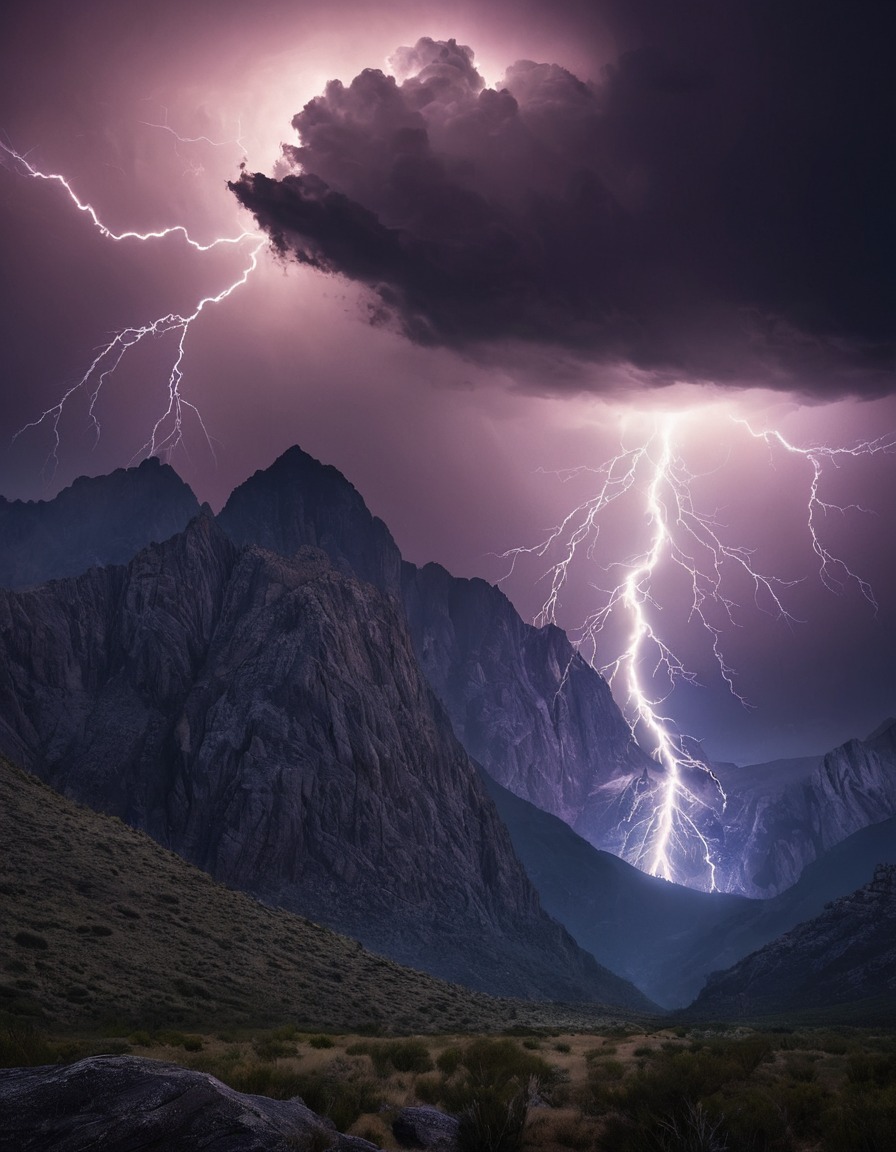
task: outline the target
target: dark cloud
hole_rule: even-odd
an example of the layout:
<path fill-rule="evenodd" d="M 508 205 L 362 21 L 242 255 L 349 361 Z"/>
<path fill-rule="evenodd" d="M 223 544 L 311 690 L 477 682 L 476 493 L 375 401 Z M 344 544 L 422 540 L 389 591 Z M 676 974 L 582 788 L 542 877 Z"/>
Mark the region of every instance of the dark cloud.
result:
<path fill-rule="evenodd" d="M 882 54 L 866 10 L 850 23 L 822 2 L 801 22 L 757 3 L 756 20 L 714 39 L 711 24 L 689 39 L 680 33 L 626 50 L 591 83 L 554 64 L 517 61 L 495 88 L 485 86 L 469 47 L 424 38 L 395 52 L 391 75 L 367 69 L 346 86 L 335 79 L 292 120 L 301 143 L 283 149 L 292 171 L 276 180 L 247 172 L 231 187 L 285 255 L 363 283 L 376 293 L 372 319 L 393 318 L 411 340 L 484 353 L 511 342 L 548 346 L 590 364 L 631 364 L 659 382 L 682 377 L 831 394 L 888 392 L 893 382 L 893 231 L 884 172 L 893 137 L 881 134 L 888 121 Z"/>

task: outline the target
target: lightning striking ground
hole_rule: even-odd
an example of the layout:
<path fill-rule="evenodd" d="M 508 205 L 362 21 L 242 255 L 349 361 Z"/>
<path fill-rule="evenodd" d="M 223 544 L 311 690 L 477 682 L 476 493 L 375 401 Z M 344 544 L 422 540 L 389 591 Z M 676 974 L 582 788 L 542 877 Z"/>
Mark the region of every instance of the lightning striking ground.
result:
<path fill-rule="evenodd" d="M 129 352 L 148 337 L 175 336 L 175 346 L 167 382 L 167 405 L 155 421 L 147 439 L 134 454 L 131 462 L 149 455 L 171 456 L 175 449 L 183 445 L 185 413 L 192 412 L 214 457 L 212 441 L 200 412 L 182 393 L 183 366 L 190 329 L 208 306 L 221 303 L 246 283 L 258 266 L 260 254 L 267 241 L 257 230 L 243 230 L 232 236 L 217 236 L 205 243 L 195 239 L 184 225 L 175 225 L 143 232 L 130 229 L 116 232 L 105 224 L 94 207 L 77 195 L 68 179 L 58 173 L 47 173 L 35 167 L 26 157 L 0 140 L 0 151 L 10 167 L 25 178 L 58 184 L 78 211 L 85 214 L 104 238 L 117 242 L 151 242 L 173 237 L 202 254 L 224 246 L 244 249 L 246 258 L 238 275 L 220 291 L 202 297 L 190 313 L 168 313 L 143 323 L 122 328 L 98 350 L 84 374 L 63 393 L 58 401 L 16 432 L 13 442 L 28 431 L 48 424 L 52 431 L 53 443 L 45 466 L 55 471 L 61 442 L 60 424 L 67 405 L 77 393 L 88 395 L 88 420 L 97 441 L 101 433 L 97 407 L 102 390 Z"/>
<path fill-rule="evenodd" d="M 690 592 L 685 614 L 707 634 L 716 667 L 729 692 L 744 706 L 750 706 L 736 686 L 736 670 L 727 662 L 722 644 L 725 629 L 738 626 L 742 600 L 732 589 L 746 586 L 756 607 L 789 623 L 797 622 L 787 605 L 787 590 L 799 581 L 768 574 L 757 567 L 752 549 L 726 540 L 727 530 L 716 513 L 701 511 L 694 499 L 695 476 L 686 463 L 678 434 L 689 413 L 658 417 L 651 431 L 631 447 L 624 446 L 600 466 L 574 469 L 559 474 L 562 479 L 594 475 L 595 492 L 577 506 L 535 546 L 513 548 L 501 555 L 510 562 L 505 581 L 523 555 L 553 558 L 545 574 L 550 588 L 534 623 L 556 625 L 562 596 L 578 556 L 596 565 L 601 522 L 611 505 L 627 495 L 637 500 L 648 527 L 646 546 L 634 555 L 599 566 L 601 586 L 594 584 L 602 602 L 572 636 L 580 653 L 605 677 L 619 699 L 635 738 L 657 761 L 659 780 L 639 781 L 625 836 L 625 857 L 643 870 L 669 880 L 716 889 L 719 857 L 718 829 L 726 798 L 719 782 L 699 754 L 697 739 L 679 730 L 664 707 L 678 683 L 698 684 L 696 672 L 670 647 L 659 625 L 660 607 L 654 587 L 665 569 L 682 573 Z M 851 581 L 876 611 L 877 605 L 871 585 L 831 551 L 824 541 L 819 523 L 824 515 L 866 509 L 824 501 L 820 492 L 826 463 L 836 466 L 845 459 L 896 450 L 896 435 L 843 447 L 794 445 L 778 431 L 756 431 L 744 420 L 735 421 L 753 437 L 806 461 L 810 469 L 806 498 L 808 542 L 818 561 L 820 582 L 829 590 L 840 594 Z M 600 658 L 609 621 L 624 621 L 624 638 L 619 651 L 609 659 Z"/>

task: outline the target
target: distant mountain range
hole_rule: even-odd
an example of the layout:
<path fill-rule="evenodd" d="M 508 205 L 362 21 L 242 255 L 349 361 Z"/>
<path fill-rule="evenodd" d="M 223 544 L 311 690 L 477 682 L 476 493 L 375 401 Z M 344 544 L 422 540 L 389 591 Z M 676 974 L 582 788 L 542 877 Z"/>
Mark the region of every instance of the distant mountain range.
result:
<path fill-rule="evenodd" d="M 341 474 L 294 448 L 238 488 L 215 519 L 170 469 L 155 460 L 93 480 L 81 479 L 52 502 L 0 504 L 0 574 L 10 590 L 0 593 L 0 751 L 75 798 L 121 816 L 224 881 L 349 933 L 393 958 L 491 992 L 651 1006 L 632 986 L 593 962 L 587 951 L 667 1006 L 694 996 L 705 975 L 771 940 L 844 889 L 792 887 L 772 901 L 743 899 L 783 892 L 816 857 L 824 875 L 829 854 L 896 814 L 896 725 L 885 725 L 866 742 L 853 741 L 814 764 L 717 769 L 718 781 L 695 773 L 702 833 L 714 844 L 723 893 L 704 893 L 661 882 L 626 865 L 642 850 L 643 812 L 662 783 L 662 770 L 638 748 L 603 679 L 581 659 L 560 630 L 525 625 L 503 594 L 481 580 L 459 580 L 434 564 L 420 569 L 403 561 L 388 530 Z M 846 852 L 871 875 L 865 851 L 893 852 L 893 829 Z M 586 953 L 542 912 L 531 879 L 547 911 L 566 926 Z"/>

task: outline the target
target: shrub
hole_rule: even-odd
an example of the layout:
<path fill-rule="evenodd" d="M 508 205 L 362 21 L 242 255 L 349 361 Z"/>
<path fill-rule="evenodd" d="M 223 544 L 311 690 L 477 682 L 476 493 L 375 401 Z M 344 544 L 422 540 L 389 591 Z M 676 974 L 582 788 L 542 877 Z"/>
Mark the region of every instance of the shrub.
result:
<path fill-rule="evenodd" d="M 324 1034 L 320 1034 L 309 1036 L 307 1042 L 313 1049 L 328 1049 L 333 1048 L 335 1043 L 332 1038 Z"/>
<path fill-rule="evenodd" d="M 19 1020 L 11 1016 L 3 1015 L 0 1019 L 0 1067 L 22 1067 L 53 1063 L 58 1056 L 43 1034 L 29 1022 Z"/>
<path fill-rule="evenodd" d="M 509 1096 L 497 1088 L 482 1090 L 460 1115 L 457 1142 L 458 1152 L 517 1152 L 522 1148 L 523 1134 L 531 1098 L 534 1093 L 536 1083 L 533 1078 L 529 1083 Z"/>
<path fill-rule="evenodd" d="M 277 1039 L 273 1036 L 255 1037 L 252 1042 L 253 1050 L 260 1061 L 275 1061 L 280 1058 L 297 1056 L 295 1043 L 290 1043 L 284 1040 Z"/>
<path fill-rule="evenodd" d="M 457 1069 L 460 1065 L 462 1058 L 462 1053 L 460 1048 L 456 1046 L 450 1046 L 442 1051 L 437 1058 L 436 1063 L 437 1067 L 445 1076 L 449 1077 L 454 1074 Z"/>

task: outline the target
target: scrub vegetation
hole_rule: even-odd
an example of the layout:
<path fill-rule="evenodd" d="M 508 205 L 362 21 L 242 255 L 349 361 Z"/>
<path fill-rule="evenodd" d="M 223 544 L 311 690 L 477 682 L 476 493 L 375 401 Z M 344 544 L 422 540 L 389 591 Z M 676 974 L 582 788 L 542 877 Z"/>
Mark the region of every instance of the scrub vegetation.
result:
<path fill-rule="evenodd" d="M 286 1099 L 299 1095 L 312 1109 L 332 1119 L 338 1129 L 360 1135 L 386 1149 L 398 1148 L 390 1124 L 403 1106 L 431 1105 L 460 1117 L 459 1152 L 530 1152 L 568 1149 L 598 1152 L 880 1152 L 890 1149 L 896 1118 L 896 1037 L 892 1032 L 850 1028 L 764 1031 L 717 1026 L 628 1032 L 620 1027 L 577 1033 L 516 1028 L 513 1035 L 433 1034 L 403 1037 L 306 1032 L 290 1024 L 271 1030 L 194 1033 L 163 1029 L 103 1037 L 47 1035 L 24 1020 L 7 1017 L 0 1027 L 0 1056 L 5 1065 L 69 1061 L 100 1052 L 133 1053 L 208 1072 L 239 1091 Z"/>

